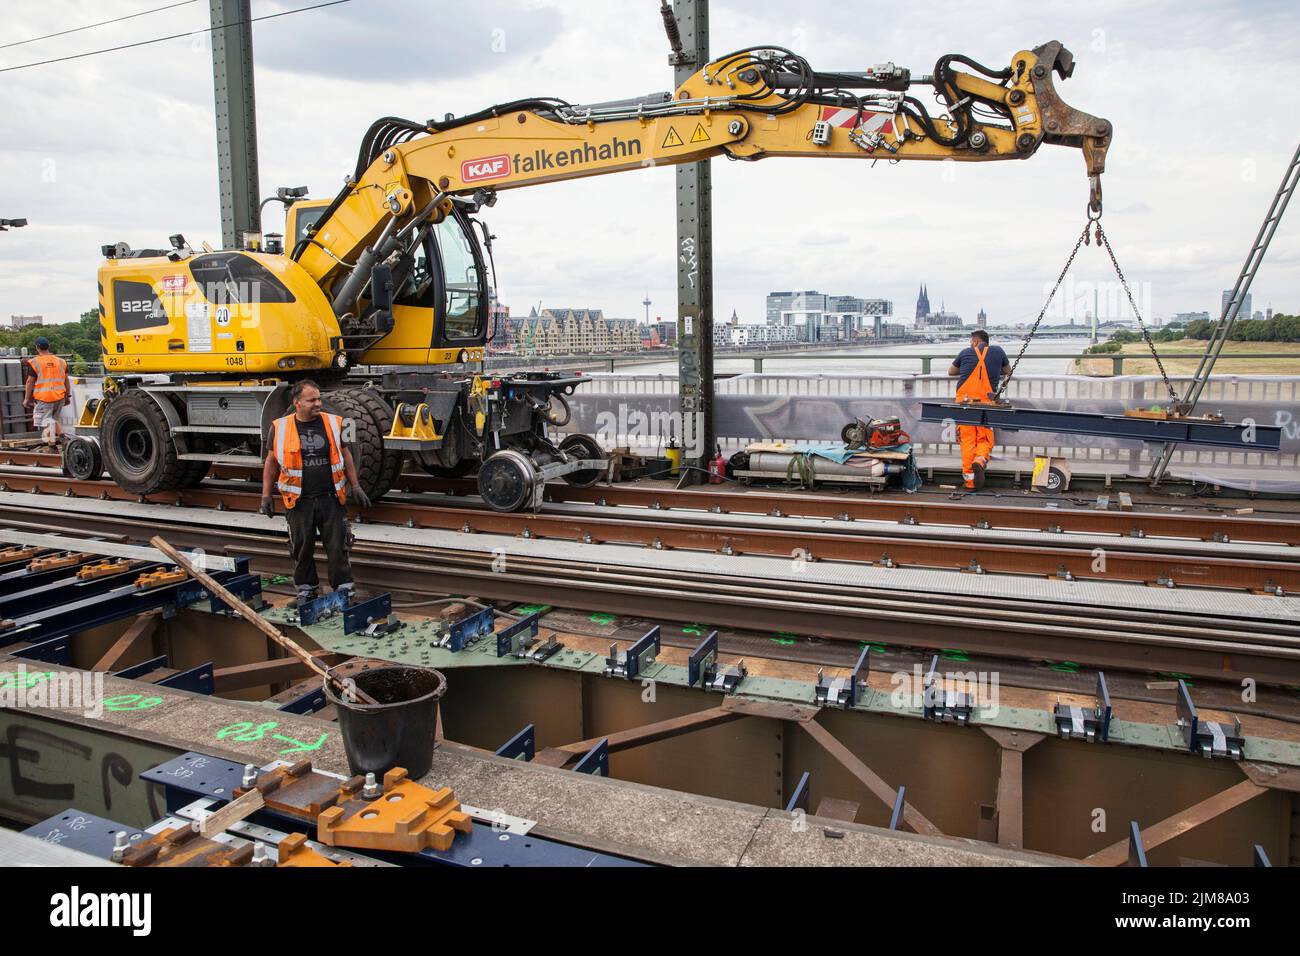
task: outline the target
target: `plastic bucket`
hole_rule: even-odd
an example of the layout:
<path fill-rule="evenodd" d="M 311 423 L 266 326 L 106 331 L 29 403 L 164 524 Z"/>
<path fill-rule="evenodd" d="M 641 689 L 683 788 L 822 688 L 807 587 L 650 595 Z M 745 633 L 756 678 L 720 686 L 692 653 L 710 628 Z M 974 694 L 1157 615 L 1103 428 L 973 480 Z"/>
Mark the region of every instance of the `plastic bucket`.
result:
<path fill-rule="evenodd" d="M 328 681 L 325 685 L 326 698 L 337 707 L 340 728 L 351 773 L 358 775 L 373 773 L 379 777 L 395 766 L 405 768 L 411 780 L 419 779 L 429 771 L 435 746 L 438 703 L 447 688 L 446 679 L 440 671 L 419 667 L 394 665 L 365 670 L 347 678 L 378 703 L 372 705 L 341 699 Z"/>

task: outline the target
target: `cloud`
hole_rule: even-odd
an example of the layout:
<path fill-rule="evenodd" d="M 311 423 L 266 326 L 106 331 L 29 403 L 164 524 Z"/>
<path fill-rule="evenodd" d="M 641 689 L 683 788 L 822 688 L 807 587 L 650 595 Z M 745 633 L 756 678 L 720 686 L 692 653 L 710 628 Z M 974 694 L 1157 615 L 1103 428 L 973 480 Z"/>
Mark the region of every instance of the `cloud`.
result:
<path fill-rule="evenodd" d="M 797 49 L 818 68 L 855 70 L 887 59 L 927 74 L 940 54 L 959 51 L 995 68 L 1019 51 L 1056 37 L 1076 54 L 1076 74 L 1057 86 L 1069 104 L 1112 120 L 1116 131 L 1105 180 L 1108 232 L 1131 281 L 1150 283 L 1161 314 L 1217 308 L 1220 290 L 1231 285 L 1295 145 L 1290 91 L 1300 86 L 1300 11 L 1277 0 L 1039 3 L 989 0 L 975 7 L 849 5 L 811 0 L 794 9 L 779 0 L 713 0 L 711 48 L 719 52 L 767 42 Z M 1028 161 L 938 168 L 933 164 L 769 159 L 756 163 L 713 162 L 715 311 L 758 322 L 769 289 L 804 288 L 893 299 L 896 313 L 910 316 L 918 285 L 969 320 L 982 305 L 994 322 L 1032 320 L 1082 226 L 1087 185 L 1078 151 L 1046 146 Z M 526 96 L 559 96 L 580 104 L 670 89 L 666 42 L 654 0 L 356 1 L 253 25 L 262 194 L 305 182 L 316 196 L 332 196 L 354 162 L 362 131 L 382 114 L 424 119 Z M 174 232 L 218 244 L 220 235 L 210 48 L 200 36 L 0 75 L 5 101 L 0 216 L 30 218 L 31 226 L 0 235 L 0 314 L 42 312 L 52 320 L 73 318 L 93 303 L 100 244 L 119 240 L 156 247 Z M 655 315 L 676 315 L 674 171 L 662 168 L 506 192 L 485 216 L 495 233 L 501 295 L 517 312 L 542 302 L 603 308 L 611 316 L 641 316 L 647 292 Z M 75 35 L 0 51 L 3 66 L 204 27 L 207 4 L 200 3 Z M 8 0 L 4 38 L 38 35 L 140 10 L 132 0 L 88 6 L 75 0 Z M 1257 299 L 1294 312 L 1300 287 L 1300 251 L 1285 220 L 1253 291 Z M 1103 253 L 1082 249 L 1073 272 L 1079 282 L 1114 281 Z M 255 16 L 299 5 L 298 0 L 254 0 Z"/>

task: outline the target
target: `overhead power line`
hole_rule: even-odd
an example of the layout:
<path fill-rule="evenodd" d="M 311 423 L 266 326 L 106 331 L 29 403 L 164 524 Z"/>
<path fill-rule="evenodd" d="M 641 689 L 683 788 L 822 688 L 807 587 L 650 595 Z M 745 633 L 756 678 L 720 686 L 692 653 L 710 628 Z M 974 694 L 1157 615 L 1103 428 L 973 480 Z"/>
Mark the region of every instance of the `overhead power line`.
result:
<path fill-rule="evenodd" d="M 62 36 L 143 16 L 187 5 L 197 0 L 181 0 L 181 1 L 164 6 L 86 25 L 41 36 L 0 45 L 0 50 Z"/>
<path fill-rule="evenodd" d="M 217 27 L 209 27 L 152 39 L 112 47 L 94 51 L 1 68 L 0 73 L 7 72 L 72 60 L 184 38 L 192 37 L 198 34 L 210 33 L 215 30 L 244 24 L 257 22 L 342 4 L 351 0 L 330 0 L 314 5 L 251 18 L 247 20 L 237 20 L 222 24 Z"/>

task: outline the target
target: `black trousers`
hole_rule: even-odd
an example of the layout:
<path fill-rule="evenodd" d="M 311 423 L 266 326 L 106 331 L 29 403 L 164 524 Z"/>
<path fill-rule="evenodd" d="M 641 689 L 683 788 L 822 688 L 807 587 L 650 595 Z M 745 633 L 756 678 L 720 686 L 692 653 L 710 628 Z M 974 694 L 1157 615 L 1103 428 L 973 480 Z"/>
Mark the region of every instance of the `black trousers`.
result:
<path fill-rule="evenodd" d="M 317 531 L 326 554 L 330 586 L 334 589 L 353 581 L 347 546 L 348 527 L 345 507 L 332 495 L 299 498 L 294 507 L 287 511 L 290 551 L 295 563 L 293 578 L 295 585 L 316 587 L 319 583 L 315 557 L 315 545 Z"/>

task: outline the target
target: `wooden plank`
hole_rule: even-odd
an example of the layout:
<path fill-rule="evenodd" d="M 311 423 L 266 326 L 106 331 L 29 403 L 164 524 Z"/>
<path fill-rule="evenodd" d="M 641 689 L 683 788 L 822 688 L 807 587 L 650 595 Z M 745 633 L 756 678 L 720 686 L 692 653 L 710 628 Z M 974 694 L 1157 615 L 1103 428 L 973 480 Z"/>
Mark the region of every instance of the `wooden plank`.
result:
<path fill-rule="evenodd" d="M 724 706 L 719 706 L 614 733 L 563 745 L 557 749 L 573 754 L 584 754 L 602 740 L 607 740 L 609 753 L 613 753 L 671 738 L 683 734 L 732 721 L 748 715 Z"/>
<path fill-rule="evenodd" d="M 265 805 L 263 796 L 260 790 L 252 789 L 202 820 L 199 825 L 200 836 L 207 837 L 222 832 L 235 823 L 262 809 Z"/>
<path fill-rule="evenodd" d="M 1179 836 L 1268 791 L 1268 790 L 1248 778 L 1225 790 L 1219 792 L 1141 831 L 1142 842 L 1147 852 Z M 1119 866 L 1127 863 L 1129 850 L 1128 837 L 1084 858 L 1084 862 L 1099 866 Z"/>
<path fill-rule="evenodd" d="M 567 763 L 576 759 L 576 755 L 566 750 L 555 748 L 547 748 L 536 753 L 532 763 L 544 766 L 561 768 Z"/>
<path fill-rule="evenodd" d="M 114 669 L 119 661 L 140 642 L 151 639 L 156 628 L 161 619 L 161 610 L 153 610 L 139 614 L 117 640 L 93 666 L 92 671 L 109 671 Z"/>
<path fill-rule="evenodd" d="M 825 817 L 845 822 L 855 822 L 860 805 L 856 802 L 830 797 L 824 797 L 819 802 L 813 815 L 819 817 Z"/>
<path fill-rule="evenodd" d="M 204 571 L 195 567 L 189 560 L 161 537 L 155 535 L 149 543 L 168 557 L 171 561 L 215 595 L 241 617 L 275 642 L 303 661 L 308 668 L 319 675 L 325 682 L 333 684 L 339 696 L 354 696 L 362 705 L 373 705 L 377 703 L 370 695 L 355 685 L 345 686 L 338 677 L 329 673 L 311 654 L 294 641 L 283 634 L 273 625 Z"/>
<path fill-rule="evenodd" d="M 295 657 L 284 657 L 214 669 L 214 688 L 217 693 L 298 680 L 312 673 L 311 669 Z M 327 665 L 331 665 L 344 659 L 342 655 L 324 654 L 317 658 Z"/>
<path fill-rule="evenodd" d="M 816 720 L 798 724 L 824 749 L 834 757 L 888 807 L 893 808 L 898 791 L 889 785 Z M 903 816 L 904 820 L 915 832 L 927 835 L 941 836 L 943 832 L 909 803 L 905 803 Z"/>

